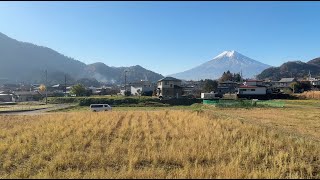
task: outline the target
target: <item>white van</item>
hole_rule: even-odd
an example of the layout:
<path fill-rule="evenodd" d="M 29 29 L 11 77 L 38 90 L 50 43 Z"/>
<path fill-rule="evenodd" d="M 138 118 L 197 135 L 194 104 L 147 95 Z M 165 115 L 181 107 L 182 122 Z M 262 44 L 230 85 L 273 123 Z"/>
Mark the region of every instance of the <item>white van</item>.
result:
<path fill-rule="evenodd" d="M 112 107 L 110 105 L 106 104 L 91 104 L 90 107 L 91 111 L 95 112 L 102 111 L 108 111 L 112 110 Z"/>

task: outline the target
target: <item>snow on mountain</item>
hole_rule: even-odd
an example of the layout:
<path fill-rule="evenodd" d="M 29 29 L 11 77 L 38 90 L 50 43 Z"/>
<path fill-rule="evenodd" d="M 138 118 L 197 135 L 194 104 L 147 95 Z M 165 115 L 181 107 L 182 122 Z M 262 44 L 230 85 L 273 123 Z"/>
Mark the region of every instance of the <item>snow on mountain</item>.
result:
<path fill-rule="evenodd" d="M 211 60 L 196 67 L 186 71 L 170 75 L 170 76 L 181 79 L 188 80 L 212 79 L 217 79 L 221 77 L 224 72 L 229 70 L 232 73 L 237 73 L 242 72 L 244 78 L 252 78 L 256 75 L 260 73 L 265 69 L 271 66 L 252 59 L 243 55 L 238 52 L 233 50 L 234 51 L 225 51 L 220 54 Z"/>

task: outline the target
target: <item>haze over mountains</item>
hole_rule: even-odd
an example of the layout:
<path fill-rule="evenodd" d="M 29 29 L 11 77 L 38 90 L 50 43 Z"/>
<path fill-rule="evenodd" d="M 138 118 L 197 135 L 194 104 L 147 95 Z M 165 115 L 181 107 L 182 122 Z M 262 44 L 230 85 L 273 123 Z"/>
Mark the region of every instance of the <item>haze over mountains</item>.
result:
<path fill-rule="evenodd" d="M 172 77 L 188 80 L 212 79 L 219 79 L 224 72 L 229 71 L 233 73 L 238 73 L 242 72 L 244 78 L 252 78 L 256 75 L 260 73 L 265 69 L 272 66 L 257 61 L 247 57 L 235 51 L 225 51 L 220 54 L 211 60 L 196 67 L 189 70 L 171 75 Z"/>
<path fill-rule="evenodd" d="M 48 72 L 48 82 L 55 83 L 64 83 L 64 75 L 67 74 L 69 78 L 75 79 L 86 78 L 95 78 L 99 81 L 109 83 L 122 83 L 124 80 L 124 71 L 128 69 L 127 76 L 128 82 L 132 81 L 141 80 L 157 81 L 163 77 L 162 75 L 148 70 L 140 66 L 122 67 L 110 67 L 102 63 L 96 63 L 88 65 L 72 58 L 65 56 L 49 48 L 35 45 L 30 43 L 22 42 L 18 41 L 0 33 L 0 80 L 7 82 L 16 83 L 24 82 L 29 83 L 44 83 L 45 71 L 46 69 Z"/>

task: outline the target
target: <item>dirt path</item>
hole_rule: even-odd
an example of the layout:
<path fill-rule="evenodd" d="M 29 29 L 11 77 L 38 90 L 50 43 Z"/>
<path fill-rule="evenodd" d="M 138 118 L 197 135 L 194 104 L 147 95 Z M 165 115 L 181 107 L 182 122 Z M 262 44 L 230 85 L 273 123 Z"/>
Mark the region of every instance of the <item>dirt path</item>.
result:
<path fill-rule="evenodd" d="M 54 110 L 69 108 L 70 107 L 74 106 L 76 105 L 66 104 L 58 104 L 52 107 L 36 110 L 25 111 L 17 112 L 10 112 L 0 113 L 0 115 L 34 115 L 43 113 L 48 112 Z"/>

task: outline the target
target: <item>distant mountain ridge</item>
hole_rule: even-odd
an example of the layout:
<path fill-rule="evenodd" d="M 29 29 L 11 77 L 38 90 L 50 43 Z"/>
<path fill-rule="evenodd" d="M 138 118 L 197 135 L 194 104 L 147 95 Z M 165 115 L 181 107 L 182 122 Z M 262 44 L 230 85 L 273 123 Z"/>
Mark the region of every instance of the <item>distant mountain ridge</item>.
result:
<path fill-rule="evenodd" d="M 270 65 L 265 64 L 247 57 L 243 55 L 238 52 L 233 50 L 234 51 L 225 51 L 220 54 L 211 60 L 196 67 L 186 71 L 179 73 L 169 75 L 178 78 L 188 80 L 212 79 L 217 79 L 221 77 L 224 72 L 229 71 L 233 73 L 239 73 L 242 71 L 243 76 L 246 78 L 251 78 L 270 66 Z"/>
<path fill-rule="evenodd" d="M 74 79 L 87 78 L 95 78 L 103 82 L 114 83 L 122 83 L 125 78 L 121 76 L 121 72 L 127 69 L 129 70 L 128 74 L 128 82 L 135 80 L 147 79 L 151 81 L 156 81 L 163 77 L 161 74 L 155 73 L 139 66 L 123 67 L 110 67 L 102 63 L 96 63 L 88 65 L 72 58 L 65 56 L 49 48 L 15 40 L 1 33 L 0 34 L 0 81 L 4 81 L 10 83 L 18 83 L 22 82 L 31 83 L 45 83 L 45 70 L 48 70 L 48 82 L 53 83 L 64 83 L 64 73 Z"/>
<path fill-rule="evenodd" d="M 125 70 L 126 72 L 126 76 L 127 82 L 131 82 L 143 80 L 147 80 L 153 82 L 155 82 L 164 77 L 162 75 L 151 71 L 144 68 L 138 65 L 134 66 L 126 67 L 110 67 L 104 64 L 104 63 L 99 62 L 97 63 L 89 64 L 86 69 L 90 76 L 95 78 L 96 79 L 101 82 L 106 82 L 113 83 L 115 82 L 124 83 L 125 79 Z"/>
<path fill-rule="evenodd" d="M 290 77 L 303 78 L 308 76 L 309 72 L 310 72 L 313 77 L 320 76 L 320 58 L 316 58 L 305 63 L 306 62 L 298 61 L 289 61 L 285 63 L 278 67 L 273 67 L 266 69 L 260 73 L 257 77 L 257 78 L 262 79 L 269 79 L 274 80 L 276 81 L 281 79 L 282 78 Z"/>

